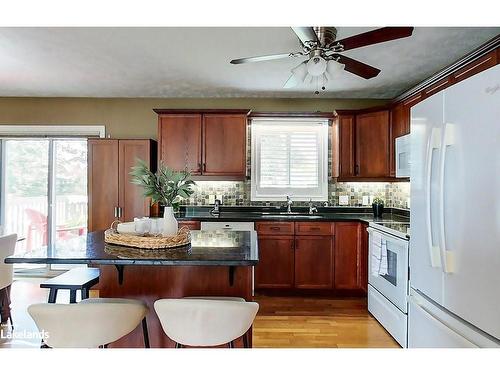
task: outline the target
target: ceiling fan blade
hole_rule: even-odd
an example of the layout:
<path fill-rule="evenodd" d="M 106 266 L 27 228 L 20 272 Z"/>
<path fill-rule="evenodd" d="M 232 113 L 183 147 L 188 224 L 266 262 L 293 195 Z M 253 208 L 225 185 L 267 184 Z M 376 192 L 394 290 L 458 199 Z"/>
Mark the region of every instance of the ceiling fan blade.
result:
<path fill-rule="evenodd" d="M 295 57 L 302 56 L 302 53 L 295 53 L 291 52 L 293 53 L 287 53 L 271 55 L 268 55 L 252 57 L 236 59 L 231 60 L 230 63 L 233 64 L 239 64 L 253 62 L 257 62 L 264 61 L 273 60 L 291 57 Z"/>
<path fill-rule="evenodd" d="M 380 70 L 376 68 L 361 62 L 342 55 L 334 54 L 333 56 L 338 58 L 338 62 L 345 65 L 343 69 L 347 71 L 357 75 L 363 78 L 368 79 L 372 78 L 376 76 L 380 73 Z"/>
<path fill-rule="evenodd" d="M 319 44 L 319 41 L 318 37 L 313 28 L 314 27 L 292 27 L 292 29 L 299 39 L 300 39 L 301 43 L 305 45 L 308 41 L 318 42 Z"/>
<path fill-rule="evenodd" d="M 338 43 L 342 45 L 344 51 L 384 42 L 411 36 L 414 29 L 413 27 L 386 27 L 356 35 L 340 40 L 333 42 L 334 45 Z"/>

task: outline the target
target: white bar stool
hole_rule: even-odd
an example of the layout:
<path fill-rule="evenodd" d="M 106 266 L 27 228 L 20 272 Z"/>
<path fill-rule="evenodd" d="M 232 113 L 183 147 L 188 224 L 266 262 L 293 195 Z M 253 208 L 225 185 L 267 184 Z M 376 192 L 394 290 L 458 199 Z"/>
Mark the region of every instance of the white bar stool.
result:
<path fill-rule="evenodd" d="M 13 264 L 4 264 L 5 258 L 14 254 L 17 238 L 17 234 L 10 234 L 0 237 L 0 306 L 1 324 L 6 323 L 9 319 L 13 329 L 10 305 L 10 290 L 13 279 Z"/>
<path fill-rule="evenodd" d="M 259 308 L 258 302 L 246 302 L 242 299 L 230 297 L 192 297 L 180 299 L 162 299 L 155 302 L 154 307 L 166 335 L 176 343 L 176 347 L 188 346 L 207 347 L 227 344 L 231 348 L 235 347 L 233 341 L 243 336 L 246 348 L 247 346 L 246 333 L 252 325 Z"/>
<path fill-rule="evenodd" d="M 104 347 L 108 344 L 113 342 L 130 333 L 142 322 L 144 335 L 145 347 L 149 347 L 149 342 L 145 320 L 148 310 L 147 305 L 141 301 L 129 299 L 101 298 L 90 298 L 75 304 L 60 304 L 46 303 L 34 304 L 28 307 L 28 312 L 34 320 L 39 330 L 47 333 L 48 337 L 44 338 L 44 343 L 48 346 L 54 348 L 91 348 Z"/>

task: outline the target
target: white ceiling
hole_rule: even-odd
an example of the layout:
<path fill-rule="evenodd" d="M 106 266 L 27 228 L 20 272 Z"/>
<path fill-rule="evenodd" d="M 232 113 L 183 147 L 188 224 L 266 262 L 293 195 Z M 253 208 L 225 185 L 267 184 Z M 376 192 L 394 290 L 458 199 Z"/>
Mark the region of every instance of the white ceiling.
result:
<path fill-rule="evenodd" d="M 300 63 L 304 58 L 287 59 L 239 65 L 228 64 L 231 59 L 259 55 L 298 51 L 298 40 L 290 28 L 231 27 L 227 28 L 0 28 L 0 96 L 81 97 L 314 97 L 313 90 L 309 85 L 287 90 L 282 88 L 292 68 Z M 344 71 L 327 88 L 321 97 L 344 98 L 392 98 L 446 66 L 500 33 L 500 27 L 492 28 L 416 28 L 411 37 L 348 51 L 344 54 L 383 70 L 377 77 L 366 80 Z M 338 29 L 338 39 L 364 32 L 375 28 L 343 27 Z"/>

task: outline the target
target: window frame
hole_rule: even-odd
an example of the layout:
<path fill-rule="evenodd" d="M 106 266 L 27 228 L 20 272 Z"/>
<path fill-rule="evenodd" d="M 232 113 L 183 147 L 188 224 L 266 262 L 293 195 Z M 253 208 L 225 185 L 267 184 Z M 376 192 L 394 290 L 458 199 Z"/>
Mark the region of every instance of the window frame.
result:
<path fill-rule="evenodd" d="M 314 201 L 328 201 L 328 182 L 329 176 L 328 172 L 329 156 L 329 127 L 330 123 L 329 119 L 321 118 L 299 118 L 281 117 L 263 118 L 259 117 L 251 120 L 250 126 L 251 144 L 251 201 L 286 201 L 287 195 L 296 201 L 307 201 L 311 199 Z M 260 145 L 258 142 L 259 134 L 258 128 L 262 126 L 268 126 L 271 125 L 277 125 L 286 127 L 301 126 L 314 126 L 320 135 L 319 146 L 319 156 L 320 164 L 318 170 L 318 187 L 312 188 L 262 188 L 258 186 L 260 181 L 260 160 L 261 162 Z"/>

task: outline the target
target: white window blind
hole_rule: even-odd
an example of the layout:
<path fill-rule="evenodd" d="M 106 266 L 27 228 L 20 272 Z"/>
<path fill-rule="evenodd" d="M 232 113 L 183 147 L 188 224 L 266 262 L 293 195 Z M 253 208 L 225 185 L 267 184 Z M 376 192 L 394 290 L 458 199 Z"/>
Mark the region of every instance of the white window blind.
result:
<path fill-rule="evenodd" d="M 254 119 L 251 124 L 252 144 L 252 174 L 251 178 L 252 192 L 252 200 L 273 200 L 278 201 L 286 199 L 286 195 L 290 195 L 294 200 L 327 200 L 327 188 L 328 141 L 328 122 L 324 120 L 284 119 Z"/>

